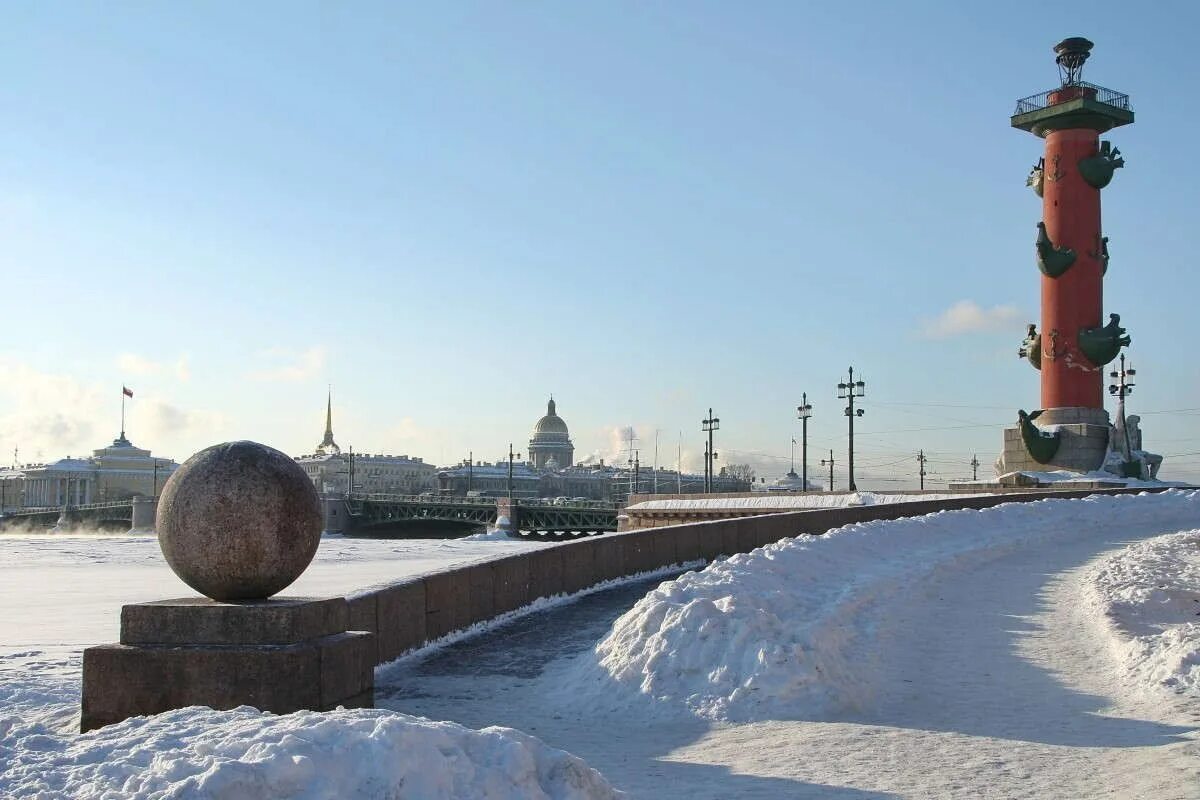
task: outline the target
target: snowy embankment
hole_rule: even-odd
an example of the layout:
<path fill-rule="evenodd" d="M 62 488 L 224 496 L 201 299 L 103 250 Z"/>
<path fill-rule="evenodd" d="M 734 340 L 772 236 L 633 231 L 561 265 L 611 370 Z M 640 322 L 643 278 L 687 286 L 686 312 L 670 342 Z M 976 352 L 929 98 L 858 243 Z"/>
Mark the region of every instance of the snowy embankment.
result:
<path fill-rule="evenodd" d="M 879 493 L 873 492 L 815 493 L 800 494 L 763 493 L 759 496 L 743 497 L 648 500 L 629 506 L 630 510 L 751 509 L 759 508 L 768 510 L 836 508 L 893 503 L 913 502 L 974 496 L 978 493 Z"/>
<path fill-rule="evenodd" d="M 80 652 L 84 646 L 116 639 L 121 604 L 192 593 L 165 566 L 155 538 L 133 536 L 5 535 L 0 540 L 0 662 L 0 798 L 194 798 L 198 800 L 257 798 L 555 798 L 566 800 L 618 797 L 601 776 L 578 759 L 517 731 L 492 727 L 481 731 L 385 711 L 354 710 L 274 716 L 246 708 L 226 713 L 196 707 L 129 721 L 79 736 Z M 363 540 L 323 537 L 315 563 L 288 594 L 336 594 L 461 563 L 544 546 L 538 542 L 438 540 Z"/>
<path fill-rule="evenodd" d="M 1200 530 L 1191 530 L 1136 543 L 1105 559 L 1083 576 L 1081 591 L 1084 605 L 1128 681 L 1151 691 L 1164 690 L 1200 699 Z"/>
<path fill-rule="evenodd" d="M 550 798 L 568 800 L 620 797 L 598 773 L 577 758 L 516 730 L 494 727 L 476 731 L 458 725 L 375 709 L 296 713 L 279 717 L 247 707 L 221 712 L 195 706 L 146 718 L 136 718 L 84 735 L 66 736 L 8 718 L 0 723 L 0 796 L 86 799 L 119 797 L 129 800 L 169 797 L 221 800 L 240 798 L 305 798 L 311 800 L 341 798 Z"/>
<path fill-rule="evenodd" d="M 1173 491 L 1156 495 L 1091 497 L 1085 500 L 1052 500 L 1004 505 L 990 509 L 943 512 L 914 518 L 849 525 L 819 537 L 797 537 L 727 559 L 659 586 L 613 624 L 611 631 L 594 649 L 564 670 L 562 692 L 568 703 L 597 712 L 654 706 L 658 714 L 685 712 L 712 719 L 745 720 L 824 716 L 871 705 L 880 666 L 874 663 L 872 643 L 885 632 L 877 630 L 878 608 L 924 577 L 962 571 L 1025 545 L 1037 546 L 1080 531 L 1166 533 L 1195 527 L 1200 517 L 1200 492 Z"/>

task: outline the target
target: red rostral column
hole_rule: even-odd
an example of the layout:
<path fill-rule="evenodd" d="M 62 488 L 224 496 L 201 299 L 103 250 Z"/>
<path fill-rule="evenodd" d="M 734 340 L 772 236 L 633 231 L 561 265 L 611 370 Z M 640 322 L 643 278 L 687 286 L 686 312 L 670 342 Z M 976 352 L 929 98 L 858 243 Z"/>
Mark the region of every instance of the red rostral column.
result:
<path fill-rule="evenodd" d="M 1058 334 L 1051 343 L 1055 357 L 1049 359 L 1050 350 L 1043 341 L 1043 362 L 1041 372 L 1041 408 L 1075 407 L 1103 408 L 1103 368 L 1090 365 L 1073 348 L 1079 331 L 1100 326 L 1103 304 L 1102 268 L 1098 257 L 1093 256 L 1102 235 L 1100 191 L 1086 184 L 1076 169 L 1062 169 L 1062 165 L 1073 165 L 1098 151 L 1099 132 L 1090 128 L 1082 127 L 1051 131 L 1046 134 L 1044 162 L 1051 174 L 1059 170 L 1057 179 L 1046 181 L 1043 198 L 1043 219 L 1047 236 L 1056 246 L 1069 248 L 1076 253 L 1076 263 L 1059 277 L 1041 276 L 1041 328 L 1044 335 L 1055 330 Z M 1066 93 L 1065 89 L 1051 94 L 1051 104 L 1056 103 Z"/>
<path fill-rule="evenodd" d="M 1113 170 L 1123 165 L 1118 151 L 1099 141 L 1100 133 L 1134 122 L 1127 95 L 1081 81 L 1081 72 L 1094 44 L 1086 39 L 1074 36 L 1055 46 L 1062 86 L 1019 101 L 1011 125 L 1045 138 L 1045 156 L 1030 175 L 1029 183 L 1043 199 L 1043 214 L 1037 238 L 1037 260 L 1041 273 L 1041 334 L 1032 327 L 1022 352 L 1041 372 L 1041 405 L 1043 409 L 1082 408 L 1103 410 L 1104 367 L 1128 341 L 1115 314 L 1107 326 L 1103 320 L 1103 277 L 1107 269 L 1108 251 L 1101 220 L 1101 190 L 1111 179 Z"/>

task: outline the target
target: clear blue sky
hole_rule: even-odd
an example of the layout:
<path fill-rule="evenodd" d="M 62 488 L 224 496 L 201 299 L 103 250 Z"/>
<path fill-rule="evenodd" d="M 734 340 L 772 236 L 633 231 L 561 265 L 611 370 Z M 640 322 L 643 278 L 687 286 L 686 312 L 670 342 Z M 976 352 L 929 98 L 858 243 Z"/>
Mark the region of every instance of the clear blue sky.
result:
<path fill-rule="evenodd" d="M 1112 254 L 1105 309 L 1123 314 L 1141 380 L 1130 410 L 1143 412 L 1146 445 L 1169 457 L 1163 475 L 1200 480 L 1200 358 L 1195 311 L 1200 293 L 1194 246 L 1199 174 L 1195 4 L 1039 3 L 714 3 L 5 4 L 0 18 L 0 290 L 6 335 L 0 341 L 0 453 L 21 445 L 23 460 L 83 453 L 116 435 L 120 384 L 136 390 L 128 424 L 134 441 L 180 460 L 213 441 L 250 437 L 298 454 L 320 441 L 326 383 L 333 383 L 337 439 L 367 452 L 405 452 L 442 463 L 522 448 L 551 391 L 582 455 L 611 454 L 614 429 L 633 424 L 646 463 L 658 428 L 667 462 L 682 430 L 686 460 L 699 467 L 700 421 L 710 405 L 723 420 L 717 446 L 726 462 L 751 460 L 767 475 L 784 473 L 802 391 L 814 406 L 811 464 L 829 447 L 844 461 L 845 421 L 834 387 L 852 363 L 868 382 L 859 440 L 860 484 L 888 487 L 915 474 L 917 448 L 933 453 L 933 481 L 966 476 L 972 452 L 989 466 L 1017 409 L 1038 406 L 1037 373 L 1015 356 L 1026 322 L 1037 320 L 1038 280 L 1032 249 L 1040 201 L 1022 184 L 1042 142 L 1008 126 L 1015 99 L 1056 84 L 1051 45 L 1071 34 L 1097 42 L 1085 78 L 1130 93 L 1139 121 L 1110 135 L 1128 159 L 1103 197 Z M 976 304 L 959 327 L 931 337 L 933 321 L 959 302 Z"/>

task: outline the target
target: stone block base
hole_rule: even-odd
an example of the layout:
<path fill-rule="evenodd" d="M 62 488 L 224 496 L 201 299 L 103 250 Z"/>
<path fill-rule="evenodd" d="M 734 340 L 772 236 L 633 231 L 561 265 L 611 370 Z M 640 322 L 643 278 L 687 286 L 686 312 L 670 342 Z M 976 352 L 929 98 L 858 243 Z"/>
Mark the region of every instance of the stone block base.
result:
<path fill-rule="evenodd" d="M 81 731 L 87 731 L 127 719 L 197 704 L 223 710 L 245 705 L 280 714 L 301 710 L 330 710 L 337 707 L 373 707 L 373 673 L 377 647 L 373 633 L 330 629 L 348 618 L 345 599 L 309 601 L 291 600 L 241 604 L 221 604 L 200 599 L 141 604 L 123 609 L 122 642 L 84 650 Z M 183 642 L 188 627 L 196 634 L 194 642 Z"/>
<path fill-rule="evenodd" d="M 1107 413 L 1102 409 L 1064 409 L 1046 409 L 1033 423 L 1043 430 L 1051 426 L 1060 432 L 1060 445 L 1053 459 L 1046 463 L 1036 461 L 1025 446 L 1019 425 L 1003 431 L 1003 450 L 995 465 L 997 476 L 1018 471 L 1050 471 L 1061 470 L 1084 473 L 1102 469 L 1108 451 L 1110 431 Z"/>

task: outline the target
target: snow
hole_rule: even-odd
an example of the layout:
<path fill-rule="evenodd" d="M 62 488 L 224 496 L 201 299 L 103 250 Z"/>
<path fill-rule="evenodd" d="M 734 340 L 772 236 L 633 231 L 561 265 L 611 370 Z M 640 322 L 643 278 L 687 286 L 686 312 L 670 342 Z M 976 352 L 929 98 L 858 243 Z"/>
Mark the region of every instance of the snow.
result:
<path fill-rule="evenodd" d="M 246 708 L 228 712 L 194 708 L 133 720 L 78 737 L 81 648 L 116 639 L 121 603 L 192 594 L 164 564 L 155 537 L 90 535 L 0 536 L 0 541 L 0 658 L 0 797 L 79 798 L 318 798 L 455 797 L 584 799 L 619 796 L 584 762 L 517 731 L 491 727 L 478 731 L 386 711 L 360 710 L 274 716 Z M 505 539 L 496 541 L 348 539 L 330 535 L 322 538 L 316 561 L 288 594 L 338 594 L 452 565 L 545 546 L 542 542 Z"/>
<path fill-rule="evenodd" d="M 1200 701 L 1200 530 L 1190 530 L 1135 544 L 1105 559 L 1088 571 L 1082 582 L 1081 595 L 1097 627 L 1098 637 L 1107 642 L 1113 657 L 1129 680 L 1149 691 L 1170 691 Z"/>
<path fill-rule="evenodd" d="M 1058 483 L 1086 482 L 1099 481 L 1108 484 L 1122 485 L 1126 487 L 1143 489 L 1168 487 L 1187 488 L 1189 483 L 1174 481 L 1148 480 L 1122 477 L 1109 471 L 1098 470 L 1082 473 L 1063 470 L 1033 471 L 1027 470 L 1006 473 L 1003 478 L 1021 475 L 1036 479 L 1041 485 L 1050 485 Z M 978 485 L 988 485 L 982 481 Z M 989 485 L 995 485 L 994 481 Z"/>
<path fill-rule="evenodd" d="M 163 566 L 153 539 L 133 537 L 0 537 L 0 797 L 37 795 L 13 783 L 38 776 L 55 787 L 49 797 L 131 797 L 138 774 L 156 775 L 158 796 L 207 797 L 191 784 L 210 774 L 234 796 L 248 796 L 233 780 L 251 774 L 284 792 L 290 776 L 306 774 L 330 796 L 355 797 L 360 777 L 382 774 L 416 747 L 431 781 L 474 780 L 461 796 L 485 796 L 482 781 L 496 779 L 503 788 L 495 796 L 558 796 L 550 783 L 511 788 L 514 763 L 563 764 L 557 755 L 510 732 L 504 745 L 414 715 L 480 728 L 501 725 L 528 731 L 546 745 L 573 753 L 633 797 L 729 798 L 1024 797 L 1200 798 L 1200 747 L 1194 678 L 1195 628 L 1186 606 L 1200 591 L 1196 568 L 1200 493 L 1175 490 L 1163 494 L 1048 501 L 847 527 L 827 538 L 800 538 L 742 555 L 660 586 L 618 588 L 554 602 L 415 654 L 377 672 L 376 703 L 399 713 L 355 711 L 285 717 L 192 709 L 128 723 L 121 741 L 104 739 L 112 729 L 76 736 L 80 647 L 114 639 L 119 603 L 189 593 Z M 446 565 L 545 544 L 518 540 L 436 542 L 326 538 L 306 592 L 345 591 Z M 602 662 L 596 645 L 620 630 L 658 652 L 618 656 L 628 675 L 619 682 Z M 675 638 L 684 620 L 697 627 L 691 641 Z M 734 698 L 739 679 L 759 688 Z M 773 704 L 749 696 L 776 692 Z M 776 636 L 793 649 L 771 650 Z M 636 611 L 644 626 L 626 624 Z M 64 788 L 72 772 L 80 785 Z"/>
<path fill-rule="evenodd" d="M 765 493 L 761 496 L 749 497 L 670 499 L 644 501 L 630 506 L 628 510 L 753 509 L 777 510 L 790 509 L 835 508 L 893 503 L 914 502 L 973 496 L 978 493 L 938 493 L 932 492 L 894 493 L 856 492 L 840 493 L 829 493 L 793 494 Z"/>
<path fill-rule="evenodd" d="M 83 800 L 119 797 L 131 800 L 170 797 L 217 800 L 244 798 L 293 798 L 311 800 L 350 798 L 546 798 L 576 800 L 620 797 L 599 774 L 577 758 L 518 731 L 494 726 L 478 730 L 378 709 L 302 712 L 278 716 L 244 707 L 221 713 L 204 707 L 190 707 L 146 718 L 136 718 L 86 734 L 72 737 L 11 718 L 0 723 L 0 794 L 13 797 L 64 798 Z"/>
<path fill-rule="evenodd" d="M 1077 529 L 1179 530 L 1200 518 L 1200 492 L 1171 492 L 1159 497 L 1093 497 L 1083 501 L 1052 500 L 1008 504 L 982 511 L 953 511 L 894 521 L 879 521 L 845 526 L 821 537 L 798 537 L 729 558 L 659 586 L 621 617 L 589 656 L 564 675 L 561 691 L 597 713 L 642 706 L 654 715 L 680 709 L 707 719 L 745 721 L 780 717 L 821 717 L 868 708 L 878 697 L 880 666 L 871 649 L 858 646 L 872 638 L 873 619 L 865 611 L 938 570 L 957 569 L 1026 543 L 1040 544 Z"/>
<path fill-rule="evenodd" d="M 957 514 L 962 539 L 984 538 L 988 545 L 958 553 L 871 592 L 867 578 L 829 569 L 839 562 L 887 582 L 889 570 L 873 563 L 871 551 L 796 574 L 796 588 L 780 585 L 778 591 L 815 593 L 833 599 L 845 585 L 844 652 L 851 671 L 833 684 L 863 688 L 861 708 L 832 703 L 825 714 L 795 714 L 805 703 L 775 710 L 759 704 L 757 721 L 738 722 L 699 716 L 681 702 L 656 701 L 596 670 L 595 645 L 638 597 L 594 595 L 454 645 L 379 677 L 377 698 L 389 708 L 473 725 L 504 724 L 534 733 L 545 742 L 577 754 L 633 797 L 740 798 L 1080 798 L 1200 799 L 1200 736 L 1195 698 L 1171 692 L 1144 692 L 1126 673 L 1082 598 L 1088 572 L 1132 543 L 1197 527 L 1196 494 L 1176 493 L 1043 502 L 1027 506 L 1032 530 L 1025 534 L 1006 508 Z M 847 541 L 885 540 L 909 521 L 879 523 L 873 536 L 849 534 Z M 582 662 L 591 664 L 590 677 L 603 685 L 562 684 L 577 673 Z M 883 558 L 906 559 L 899 541 Z M 600 703 L 604 689 L 623 697 Z"/>

